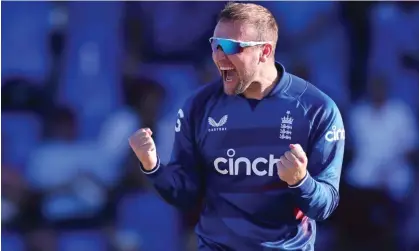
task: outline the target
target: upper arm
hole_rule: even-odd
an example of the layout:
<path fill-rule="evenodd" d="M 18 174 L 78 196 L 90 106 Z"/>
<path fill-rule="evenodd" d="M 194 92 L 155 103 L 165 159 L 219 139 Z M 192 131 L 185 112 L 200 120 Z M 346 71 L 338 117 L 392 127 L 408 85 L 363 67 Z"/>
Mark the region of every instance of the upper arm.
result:
<path fill-rule="evenodd" d="M 317 114 L 318 118 L 314 118 L 311 130 L 312 136 L 310 152 L 308 154 L 308 170 L 315 179 L 329 184 L 338 189 L 344 153 L 345 139 L 345 130 L 342 117 L 337 107 L 333 102 L 323 107 Z"/>
<path fill-rule="evenodd" d="M 173 148 L 170 160 L 168 166 L 176 166 L 183 169 L 188 173 L 193 174 L 197 174 L 199 171 L 199 154 L 196 147 L 195 134 L 195 128 L 193 110 L 193 104 L 191 99 L 189 99 L 182 108 L 178 110 L 175 126 L 174 125 L 175 134 Z"/>

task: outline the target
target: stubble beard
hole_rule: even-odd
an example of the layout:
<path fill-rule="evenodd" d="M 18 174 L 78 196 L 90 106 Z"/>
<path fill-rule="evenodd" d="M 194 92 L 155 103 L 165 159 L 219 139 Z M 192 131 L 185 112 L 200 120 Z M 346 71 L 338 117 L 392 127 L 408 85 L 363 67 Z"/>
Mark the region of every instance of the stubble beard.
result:
<path fill-rule="evenodd" d="M 253 82 L 253 80 L 252 80 L 255 73 L 241 74 L 238 73 L 238 82 L 234 88 L 232 89 L 225 88 L 224 90 L 227 95 L 240 95 L 244 93 L 249 87 Z"/>
<path fill-rule="evenodd" d="M 253 80 L 253 76 L 255 75 L 254 71 L 253 73 L 244 73 L 242 78 L 240 75 L 239 80 L 239 82 L 236 87 L 235 90 L 235 94 L 238 95 L 243 94 L 249 87 L 252 84 Z"/>

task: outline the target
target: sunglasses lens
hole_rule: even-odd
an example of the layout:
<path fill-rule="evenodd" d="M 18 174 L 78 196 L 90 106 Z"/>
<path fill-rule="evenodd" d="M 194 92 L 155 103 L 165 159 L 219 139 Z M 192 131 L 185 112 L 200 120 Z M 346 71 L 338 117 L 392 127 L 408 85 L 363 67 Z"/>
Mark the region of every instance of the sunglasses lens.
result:
<path fill-rule="evenodd" d="M 241 48 L 239 43 L 230 40 L 218 39 L 212 39 L 211 42 L 212 50 L 215 52 L 220 46 L 221 48 L 225 54 L 230 55 L 234 54 L 239 53 Z"/>

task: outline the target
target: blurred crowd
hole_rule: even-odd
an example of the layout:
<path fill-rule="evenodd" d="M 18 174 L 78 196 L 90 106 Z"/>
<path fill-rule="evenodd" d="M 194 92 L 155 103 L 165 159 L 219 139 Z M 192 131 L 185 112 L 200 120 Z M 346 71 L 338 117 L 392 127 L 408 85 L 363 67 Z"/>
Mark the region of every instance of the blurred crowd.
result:
<path fill-rule="evenodd" d="M 193 228 L 199 214 L 199 207 L 188 212 L 181 212 L 166 204 L 155 194 L 138 167 L 138 162 L 128 146 L 128 136 L 137 129 L 146 126 L 152 128 L 162 161 L 167 162 L 170 156 L 174 134 L 176 111 L 193 90 L 218 78 L 219 74 L 212 62 L 208 38 L 212 35 L 218 13 L 226 3 L 221 2 L 2 2 L 1 113 L 1 196 L 2 250 L 9 251 L 182 251 L 196 250 Z M 258 2 L 271 10 L 279 24 L 279 40 L 275 57 L 289 72 L 309 80 L 334 99 L 343 113 L 347 134 L 345 161 L 341 181 L 341 201 L 339 207 L 329 220 L 319 223 L 316 248 L 322 251 L 419 250 L 419 166 L 418 162 L 419 76 L 419 4 L 415 2 Z"/>

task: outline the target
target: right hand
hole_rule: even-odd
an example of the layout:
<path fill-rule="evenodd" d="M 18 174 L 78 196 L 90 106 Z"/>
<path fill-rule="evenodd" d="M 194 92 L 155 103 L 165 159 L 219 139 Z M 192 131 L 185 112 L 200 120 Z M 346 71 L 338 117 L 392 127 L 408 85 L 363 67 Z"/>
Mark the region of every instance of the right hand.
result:
<path fill-rule="evenodd" d="M 155 143 L 152 137 L 152 131 L 148 128 L 141 128 L 132 135 L 129 139 L 129 143 L 132 149 L 140 161 L 142 165 L 145 170 L 150 171 L 157 165 L 157 156 Z"/>

